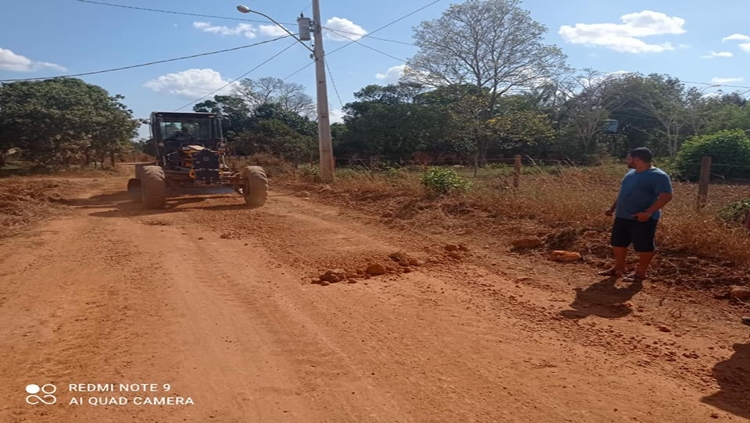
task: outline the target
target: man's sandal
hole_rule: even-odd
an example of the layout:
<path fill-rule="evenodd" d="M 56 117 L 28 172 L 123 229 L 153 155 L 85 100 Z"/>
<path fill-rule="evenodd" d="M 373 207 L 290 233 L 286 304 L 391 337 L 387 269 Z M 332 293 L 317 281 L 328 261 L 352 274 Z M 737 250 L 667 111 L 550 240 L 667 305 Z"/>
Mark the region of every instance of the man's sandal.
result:
<path fill-rule="evenodd" d="M 623 276 L 623 272 L 617 270 L 613 268 L 605 271 L 598 272 L 597 274 L 600 276 L 619 277 Z"/>
<path fill-rule="evenodd" d="M 630 274 L 624 278 L 623 277 L 623 281 L 628 282 L 641 282 L 647 279 L 647 277 L 643 275 L 639 275 L 635 273 L 631 273 L 633 274 Z"/>

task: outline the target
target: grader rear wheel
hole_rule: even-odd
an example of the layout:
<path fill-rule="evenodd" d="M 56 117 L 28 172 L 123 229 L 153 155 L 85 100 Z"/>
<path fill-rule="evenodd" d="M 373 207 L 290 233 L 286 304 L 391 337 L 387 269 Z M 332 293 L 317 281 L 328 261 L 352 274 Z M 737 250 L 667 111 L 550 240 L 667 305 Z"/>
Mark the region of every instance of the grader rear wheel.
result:
<path fill-rule="evenodd" d="M 246 204 L 252 208 L 262 207 L 266 202 L 268 190 L 268 182 L 266 174 L 262 167 L 258 166 L 248 166 L 243 169 L 241 173 L 243 181 L 242 188 L 242 194 Z"/>

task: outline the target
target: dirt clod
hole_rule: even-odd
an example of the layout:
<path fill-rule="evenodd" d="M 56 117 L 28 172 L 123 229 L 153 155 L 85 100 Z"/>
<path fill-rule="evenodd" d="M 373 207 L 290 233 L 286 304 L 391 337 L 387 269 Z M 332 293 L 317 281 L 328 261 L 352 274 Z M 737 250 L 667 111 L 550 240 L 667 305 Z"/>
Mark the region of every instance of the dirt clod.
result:
<path fill-rule="evenodd" d="M 511 242 L 512 248 L 515 249 L 530 249 L 538 247 L 542 245 L 543 243 L 542 239 L 534 237 L 535 238 L 525 238 L 517 239 Z"/>
<path fill-rule="evenodd" d="M 398 263 L 402 265 L 408 265 L 412 259 L 407 253 L 401 251 L 390 254 L 389 257 L 393 261 Z"/>
<path fill-rule="evenodd" d="M 340 269 L 336 269 L 332 270 L 329 270 L 319 277 L 321 281 L 325 281 L 331 283 L 335 283 L 339 282 L 346 281 L 347 277 L 346 272 Z"/>
<path fill-rule="evenodd" d="M 729 294 L 731 299 L 742 301 L 746 301 L 746 300 L 750 299 L 750 287 L 740 286 L 731 286 Z"/>
<path fill-rule="evenodd" d="M 387 268 L 381 263 L 371 263 L 366 269 L 366 273 L 373 276 L 382 275 L 386 273 L 387 272 Z"/>
<path fill-rule="evenodd" d="M 448 254 L 448 256 L 454 259 L 459 260 L 463 258 L 463 256 L 457 251 L 450 251 Z"/>
<path fill-rule="evenodd" d="M 561 262 L 572 262 L 582 260 L 582 255 L 577 252 L 558 250 L 554 250 L 551 255 L 551 260 Z"/>
<path fill-rule="evenodd" d="M 444 247 L 446 251 L 451 252 L 458 251 L 461 249 L 459 245 L 457 244 L 448 244 Z"/>

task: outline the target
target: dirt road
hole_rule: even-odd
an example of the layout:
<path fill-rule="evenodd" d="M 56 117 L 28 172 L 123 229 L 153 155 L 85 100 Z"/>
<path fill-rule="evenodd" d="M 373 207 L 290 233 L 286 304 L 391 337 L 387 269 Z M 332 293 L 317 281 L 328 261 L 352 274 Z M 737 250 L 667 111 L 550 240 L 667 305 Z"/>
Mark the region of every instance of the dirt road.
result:
<path fill-rule="evenodd" d="M 92 192 L 75 202 L 75 214 L 43 224 L 37 233 L 0 243 L 0 422 L 658 422 L 746 421 L 750 416 L 750 346 L 745 328 L 738 328 L 731 314 L 673 301 L 651 286 L 616 285 L 592 277 L 584 268 L 511 257 L 499 247 L 470 245 L 472 251 L 453 259 L 445 258 L 442 241 L 387 227 L 360 215 L 275 191 L 264 209 L 245 210 L 237 197 L 191 197 L 172 201 L 164 212 L 144 212 L 123 194 L 124 181 L 112 178 L 103 192 Z M 426 261 L 409 272 L 323 286 L 310 283 L 312 277 L 328 269 L 355 270 L 402 250 Z M 26 386 L 55 387 L 55 404 L 27 404 Z M 120 384 L 149 384 L 146 392 L 122 391 Z"/>

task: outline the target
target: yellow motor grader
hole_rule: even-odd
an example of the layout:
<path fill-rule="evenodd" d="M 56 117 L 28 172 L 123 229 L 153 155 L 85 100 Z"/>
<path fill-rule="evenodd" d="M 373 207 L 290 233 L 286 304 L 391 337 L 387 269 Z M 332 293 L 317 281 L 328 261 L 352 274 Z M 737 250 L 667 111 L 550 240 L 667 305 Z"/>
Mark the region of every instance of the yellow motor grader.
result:
<path fill-rule="evenodd" d="M 247 166 L 239 170 L 231 169 L 226 160 L 227 144 L 222 132 L 220 118 L 212 113 L 152 112 L 150 122 L 151 142 L 155 143 L 156 162 L 136 165 L 135 177 L 128 181 L 128 191 L 133 197 L 142 201 L 147 209 L 164 208 L 167 198 L 189 193 L 228 192 L 236 192 L 243 196 L 245 203 L 251 208 L 263 206 L 267 198 L 268 186 L 267 175 L 261 166 Z"/>

